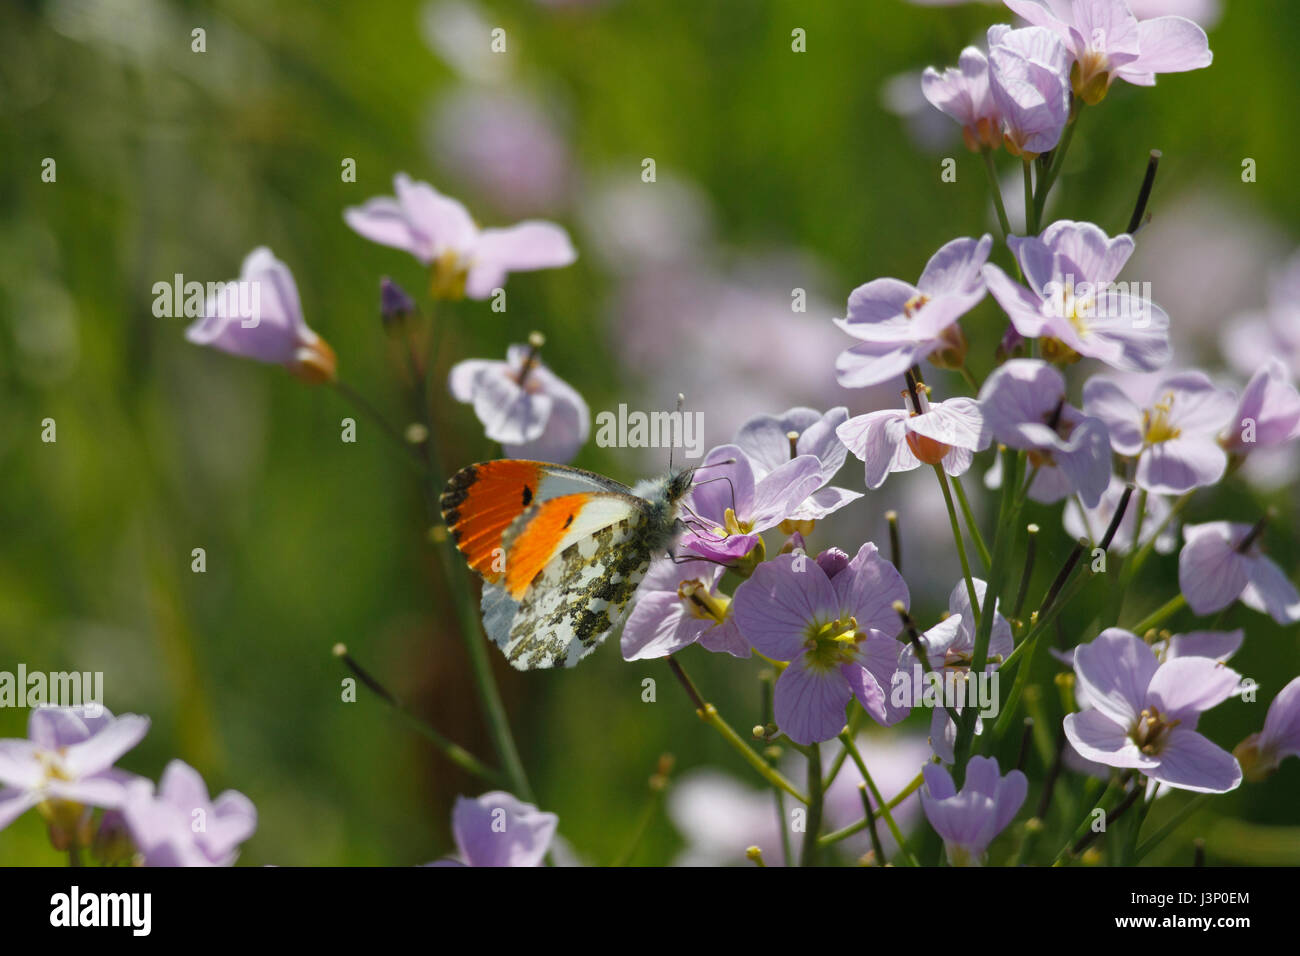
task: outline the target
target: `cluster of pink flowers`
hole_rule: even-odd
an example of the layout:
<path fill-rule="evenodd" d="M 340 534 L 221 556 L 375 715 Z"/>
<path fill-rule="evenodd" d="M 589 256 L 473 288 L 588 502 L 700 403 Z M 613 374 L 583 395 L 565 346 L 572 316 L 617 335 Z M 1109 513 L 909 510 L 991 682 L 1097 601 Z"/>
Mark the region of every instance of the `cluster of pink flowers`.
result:
<path fill-rule="evenodd" d="M 1230 752 L 1196 729 L 1199 715 L 1250 688 L 1224 661 L 1241 641 L 1210 628 L 1171 636 L 1159 626 L 1184 608 L 1201 617 L 1240 602 L 1286 625 L 1300 621 L 1300 593 L 1265 552 L 1268 521 L 1187 524 L 1177 566 L 1181 594 L 1137 623 L 1120 627 L 1125 591 L 1150 554 L 1174 549 L 1179 516 L 1195 491 L 1223 483 L 1256 450 L 1300 438 L 1300 396 L 1281 360 L 1260 366 L 1238 395 L 1201 370 L 1172 368 L 1174 319 L 1121 276 L 1136 239 L 1083 220 L 1039 221 L 1084 108 L 1100 105 L 1114 81 L 1150 87 L 1158 75 L 1207 67 L 1212 59 L 1204 29 L 1179 15 L 1139 18 L 1124 0 L 1005 0 L 1028 26 L 994 25 L 985 50 L 967 47 L 955 69 L 924 71 L 925 99 L 960 124 L 967 145 L 991 165 L 1002 148 L 1023 167 L 1027 194 L 1024 228 L 1015 234 L 1002 213 L 1003 250 L 990 235 L 954 238 L 934 253 L 915 282 L 878 277 L 854 289 L 836 326 L 853 339 L 834 365 L 836 380 L 848 390 L 896 383 L 901 402 L 853 415 L 846 404 L 823 411 L 801 407 L 757 415 L 705 456 L 685 503 L 680 538 L 649 566 L 619 638 L 625 660 L 673 658 L 690 646 L 770 664 L 774 679 L 769 722 L 754 731 L 767 744 L 786 739 L 820 773 L 821 744 L 839 739 L 856 763 L 859 714 L 891 729 L 919 704 L 905 689 L 919 675 L 959 689 L 1014 673 L 995 725 L 964 701 L 932 702 L 928 754 L 915 764 L 917 801 L 954 865 L 980 863 L 1023 808 L 1030 781 L 1019 767 L 1003 773 L 993 755 L 1018 707 L 1037 644 L 1085 575 L 1084 551 L 1126 556 L 1111 617 L 1066 625 L 1069 704 L 1058 718 L 1074 764 L 1149 802 L 1160 787 L 1219 794 L 1268 775 L 1285 756 L 1300 752 L 1300 677 L 1275 694 L 1261 729 Z M 394 193 L 345 212 L 345 220 L 361 237 L 408 252 L 427 268 L 434 301 L 491 298 L 513 272 L 565 266 L 577 257 L 563 228 L 543 221 L 481 230 L 460 203 L 398 174 Z M 898 474 L 930 466 L 944 498 L 963 573 L 939 619 L 917 622 L 898 550 L 871 542 L 810 552 L 805 545 L 816 527 Z M 537 338 L 510 348 L 504 361 L 471 358 L 452 367 L 447 386 L 507 456 L 568 462 L 590 435 L 590 413 L 579 392 L 541 362 Z M 289 271 L 264 248 L 245 260 L 244 278 L 271 284 L 273 307 L 254 330 L 212 313 L 189 330 L 192 341 L 284 367 L 310 381 L 335 381 L 335 354 L 305 323 Z M 558 820 L 506 792 L 458 801 L 452 818 L 460 862 L 472 865 L 538 865 L 549 850 Z M 68 802 L 118 808 L 141 852 L 154 838 L 109 768 L 119 749 L 73 765 L 75 791 L 33 756 L 23 776 L 0 762 L 0 778 L 20 788 L 0 808 Z M 1039 603 L 1023 606 L 1033 558 L 1017 558 L 1025 502 L 1061 506 L 1062 526 L 1081 543 Z M 986 299 L 1006 317 L 1000 346 L 981 382 L 961 323 Z M 986 546 L 959 480 L 984 456 L 986 483 L 1001 490 L 991 548 Z M 937 397 L 922 366 L 960 374 L 968 393 Z M 382 297 L 386 320 L 415 313 L 415 302 L 389 282 Z M 233 852 L 235 823 L 198 849 L 213 862 Z M 864 463 L 864 491 L 837 483 L 849 453 Z M 875 794 L 867 825 L 891 809 Z M 768 768 L 769 782 L 793 794 L 778 770 Z M 180 805 L 165 778 L 160 801 Z M 1082 383 L 1066 374 L 1077 364 L 1088 370 Z M 176 771 L 175 790 L 198 791 Z"/>
<path fill-rule="evenodd" d="M 100 706 L 40 707 L 30 714 L 28 739 L 0 739 L 0 830 L 33 807 L 48 824 L 53 845 L 75 857 L 88 848 L 103 865 L 133 864 L 151 866 L 232 866 L 240 845 L 252 836 L 257 826 L 257 812 L 250 799 L 235 790 L 225 791 L 213 801 L 200 774 L 180 759 L 168 763 L 156 788 L 152 781 L 115 767 L 118 760 L 139 743 L 149 729 L 149 718 L 131 714 L 115 716 Z M 95 822 L 95 808 L 103 811 Z"/>

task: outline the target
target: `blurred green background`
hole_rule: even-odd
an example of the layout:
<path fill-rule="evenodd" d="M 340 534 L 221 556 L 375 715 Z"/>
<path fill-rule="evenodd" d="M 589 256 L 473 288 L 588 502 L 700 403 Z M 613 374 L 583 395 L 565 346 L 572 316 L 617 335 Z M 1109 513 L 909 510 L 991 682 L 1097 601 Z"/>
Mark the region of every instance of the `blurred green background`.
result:
<path fill-rule="evenodd" d="M 775 334 L 769 358 L 798 366 L 772 375 L 743 351 L 748 310 L 788 315 L 793 286 L 820 303 L 803 318 L 823 329 L 854 286 L 880 275 L 915 279 L 930 254 L 950 237 L 992 231 L 982 170 L 939 114 L 899 115 L 889 79 L 955 58 L 1004 12 L 992 7 L 919 8 L 896 0 L 669 0 L 560 4 L 487 0 L 479 4 L 10 0 L 0 21 L 0 669 L 104 670 L 108 707 L 151 716 L 151 733 L 122 765 L 155 779 L 172 756 L 193 763 L 215 791 L 238 788 L 257 804 L 261 821 L 241 864 L 418 864 L 450 851 L 450 802 L 481 790 L 363 691 L 357 704 L 340 703 L 339 640 L 436 727 L 486 758 L 492 754 L 448 606 L 432 589 L 421 502 L 412 474 L 363 420 L 357 444 L 339 442 L 339 419 L 356 414 L 336 393 L 184 342 L 184 320 L 153 317 L 153 282 L 233 278 L 249 249 L 266 243 L 295 272 L 308 322 L 337 349 L 342 376 L 397 420 L 405 412 L 378 315 L 378 276 L 387 274 L 421 295 L 426 283 L 414 259 L 360 239 L 342 223 L 342 208 L 391 191 L 391 175 L 403 170 L 461 198 L 488 225 L 540 214 L 569 226 L 581 256 L 573 268 L 512 277 L 506 314 L 469 302 L 444 310 L 450 358 L 497 357 L 536 328 L 547 333 L 546 361 L 599 408 L 664 406 L 679 391 L 709 394 L 698 368 L 725 369 L 733 352 L 749 388 L 702 411 L 730 422 L 803 402 L 868 411 L 875 402 L 835 388 L 829 362 L 801 360 L 799 333 Z M 1210 32 L 1215 65 L 1141 90 L 1121 84 L 1083 120 L 1054 202 L 1053 213 L 1122 230 L 1151 147 L 1164 150 L 1141 272 L 1171 314 L 1179 360 L 1218 366 L 1216 336 L 1230 314 L 1264 306 L 1266 278 L 1300 239 L 1300 191 L 1296 187 L 1299 6 L 1291 0 L 1235 0 Z M 630 843 L 659 755 L 675 754 L 678 772 L 713 763 L 756 787 L 734 753 L 698 722 L 662 661 L 627 663 L 609 646 L 572 672 L 517 675 L 493 657 L 532 784 L 581 860 L 608 863 Z M 1211 862 L 1300 862 L 1299 760 L 1219 801 L 1154 859 L 1182 861 L 1191 835 L 1207 836 Z M 1228 749 L 1262 723 L 1265 702 L 1300 669 L 1297 632 L 1238 606 L 1225 619 L 1248 633 L 1234 666 L 1263 683 L 1260 704 L 1225 703 L 1201 727 Z M 1268 503 L 1281 509 L 1266 544 L 1293 579 L 1300 559 L 1294 482 L 1264 492 L 1240 480 L 1194 499 L 1187 518 L 1253 520 Z M 932 485 L 903 511 L 904 564 L 924 622 L 937 616 L 958 569 L 939 538 L 940 569 L 907 562 L 942 503 Z M 759 718 L 758 665 L 691 650 L 682 656 L 707 695 L 743 730 Z M 726 326 L 691 318 L 688 340 L 671 295 L 704 274 L 750 295 Z M 661 207 L 667 239 L 650 232 L 619 257 L 619 231 L 644 224 L 607 195 L 682 186 L 682 205 Z M 0 864 L 61 864 L 35 813 L 0 832 Z M 441 441 L 453 465 L 492 454 L 467 406 L 440 403 Z M 857 504 L 864 532 L 845 515 L 818 528 L 812 544 L 855 549 L 865 533 L 880 535 L 884 495 Z M 1128 604 L 1130 620 L 1163 603 L 1176 587 L 1176 560 L 1152 559 Z M 988 300 L 966 320 L 976 374 L 986 374 L 1004 322 Z M 575 461 L 629 482 L 663 463 L 592 444 Z M 1033 594 L 1045 588 L 1070 546 L 1054 510 L 1036 509 L 1046 539 Z M 668 863 L 683 840 L 660 813 L 632 859 Z M 524 122 L 506 109 L 501 146 L 478 127 L 504 101 L 542 125 L 537 137 L 516 141 Z M 775 253 L 795 278 L 774 290 L 751 277 Z M 674 359 L 637 361 L 625 343 L 649 332 Z M 1069 626 L 1083 628 L 1105 596 L 1102 582 L 1083 595 Z M 0 736 L 24 736 L 26 711 L 0 710 Z M 668 304 L 633 296 L 626 291 L 648 277 Z M 488 54 L 490 27 L 506 29 L 507 53 Z M 941 157 L 958 159 L 958 182 L 940 182 Z M 1241 183 L 1242 158 L 1257 160 L 1258 182 Z M 56 419 L 58 443 L 40 442 L 42 419 Z M 207 549 L 207 573 L 190 572 L 194 547 Z M 643 678 L 658 681 L 658 703 L 641 702 Z M 655 158 L 659 183 L 641 183 L 644 157 Z M 57 160 L 57 182 L 41 182 L 43 158 Z M 838 483 L 860 488 L 861 472 L 850 463 Z M 791 52 L 793 28 L 806 30 L 807 53 Z M 192 29 L 206 30 L 206 53 L 191 52 Z M 356 159 L 356 183 L 339 176 L 344 158 Z"/>

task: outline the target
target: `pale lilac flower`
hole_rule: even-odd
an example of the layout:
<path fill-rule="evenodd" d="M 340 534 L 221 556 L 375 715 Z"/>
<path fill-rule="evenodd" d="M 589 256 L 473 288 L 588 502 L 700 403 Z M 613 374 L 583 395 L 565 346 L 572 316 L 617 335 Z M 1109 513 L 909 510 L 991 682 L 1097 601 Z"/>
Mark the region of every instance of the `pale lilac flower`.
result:
<path fill-rule="evenodd" d="M 843 352 L 836 361 L 836 375 L 841 386 L 855 388 L 879 384 L 901 375 L 906 369 L 925 358 L 940 367 L 953 368 L 962 366 L 968 345 L 956 321 L 982 300 L 986 292 L 980 269 L 987 261 L 993 243 L 990 234 L 979 239 L 961 238 L 950 241 L 931 257 L 916 286 L 894 278 L 877 279 L 856 288 L 849 297 L 847 318 L 833 320 L 838 327 L 862 343 Z"/>
<path fill-rule="evenodd" d="M 759 481 L 794 458 L 803 455 L 811 455 L 819 460 L 821 485 L 789 515 L 791 521 L 819 520 L 862 497 L 862 493 L 829 485 L 846 461 L 847 450 L 835 431 L 848 417 L 847 408 L 839 406 L 822 414 L 810 408 L 795 407 L 777 416 L 762 414 L 752 418 L 742 425 L 734 443 L 745 452 L 753 469 L 755 479 Z"/>
<path fill-rule="evenodd" d="M 1066 502 L 1063 514 L 1063 527 L 1073 539 L 1085 538 L 1094 543 L 1100 541 L 1109 527 L 1127 486 L 1118 476 L 1111 476 L 1108 486 L 1095 507 L 1087 507 L 1081 510 L 1077 502 L 1071 498 Z M 1155 537 L 1153 548 L 1159 554 L 1171 554 L 1177 546 L 1177 524 L 1173 521 L 1165 526 L 1171 507 L 1169 499 L 1162 495 L 1148 493 L 1139 546 L 1145 545 Z M 1137 512 L 1136 503 L 1131 500 L 1113 538 L 1109 550 L 1116 554 L 1127 555 L 1133 548 L 1133 537 L 1136 526 Z"/>
<path fill-rule="evenodd" d="M 1187 71 L 1210 66 L 1212 56 L 1204 30 L 1193 21 L 1180 16 L 1168 16 L 1139 21 L 1124 0 L 1004 0 L 1010 9 L 1031 23 L 1051 31 L 1066 43 L 1072 62 L 1070 77 L 1074 92 L 1090 105 L 1100 102 L 1116 77 L 1137 85 L 1154 86 L 1156 74 Z"/>
<path fill-rule="evenodd" d="M 981 49 L 971 46 L 961 50 L 957 68 L 948 67 L 941 73 L 932 67 L 927 67 L 922 75 L 921 85 L 924 96 L 932 105 L 957 121 L 961 125 L 965 145 L 974 152 L 984 148 L 997 148 L 1002 142 L 1001 118 L 990 88 L 988 59 Z"/>
<path fill-rule="evenodd" d="M 725 570 L 723 566 L 701 560 L 689 560 L 688 555 L 655 559 L 637 589 L 636 602 L 621 633 L 621 647 L 624 659 L 628 661 L 666 657 L 696 642 L 712 652 L 725 652 L 744 659 L 750 656 L 750 649 L 729 612 L 731 598 L 718 589 Z"/>
<path fill-rule="evenodd" d="M 865 484 L 870 489 L 879 488 L 889 473 L 910 471 L 923 464 L 942 465 L 948 475 L 961 475 L 970 467 L 974 452 L 988 448 L 991 438 L 976 400 L 960 397 L 929 404 L 923 385 L 917 394 L 921 407 L 916 411 L 890 409 L 855 416 L 838 427 L 837 434 L 851 452 L 865 463 Z"/>
<path fill-rule="evenodd" d="M 1033 359 L 1012 359 L 993 371 L 980 390 L 978 403 L 994 439 L 1011 448 L 1028 451 L 1029 465 L 1038 469 L 1028 495 L 1036 501 L 1052 503 L 1077 492 L 1088 507 L 1097 506 L 1111 478 L 1110 444 L 1106 425 L 1097 418 L 1089 417 L 1065 402 L 1065 379 L 1058 370 L 1045 362 Z"/>
<path fill-rule="evenodd" d="M 1265 779 L 1275 771 L 1282 760 L 1288 756 L 1300 756 L 1300 676 L 1287 684 L 1271 702 L 1262 731 L 1248 736 L 1233 752 L 1241 764 L 1247 780 L 1255 782 Z"/>
<path fill-rule="evenodd" d="M 1296 253 L 1269 278 L 1266 304 L 1263 310 L 1238 314 L 1223 325 L 1220 340 L 1223 353 L 1237 370 L 1247 374 L 1254 374 L 1260 367 L 1273 359 L 1281 359 L 1294 375 L 1300 376 L 1300 253 Z"/>
<path fill-rule="evenodd" d="M 1207 658 L 1224 663 L 1239 650 L 1244 640 L 1244 630 L 1236 629 L 1231 631 L 1200 630 L 1174 634 L 1166 638 L 1153 641 L 1149 645 L 1158 662 L 1162 663 L 1176 658 L 1197 657 Z M 1049 647 L 1049 653 L 1070 668 L 1074 666 L 1075 648 L 1064 650 Z M 1076 684 L 1075 696 L 1081 710 L 1090 706 L 1086 693 Z"/>
<path fill-rule="evenodd" d="M 336 356 L 329 344 L 306 325 L 295 281 L 287 266 L 266 247 L 257 247 L 243 261 L 238 282 L 248 291 L 239 291 L 240 307 L 232 307 L 230 294 L 210 296 L 205 304 L 204 315 L 187 328 L 185 335 L 190 342 L 260 362 L 283 365 L 291 374 L 314 385 L 336 379 Z M 244 311 L 245 304 L 255 307 Z"/>
<path fill-rule="evenodd" d="M 432 270 L 432 292 L 440 298 L 486 299 L 504 284 L 508 273 L 566 266 L 577 259 L 566 230 L 548 221 L 528 220 L 506 228 L 480 229 L 460 202 L 441 194 L 427 183 L 414 181 L 401 172 L 394 179 L 396 197 L 375 197 L 359 207 L 349 207 L 343 215 L 348 225 L 364 238 L 407 251 Z"/>
<path fill-rule="evenodd" d="M 822 486 L 822 463 L 812 454 L 801 454 L 758 477 L 759 469 L 738 445 L 724 445 L 713 449 L 706 455 L 699 469 L 687 503 L 693 515 L 687 523 L 691 530 L 682 537 L 681 546 L 690 553 L 724 562 L 748 554 L 760 541 L 760 534 L 791 518 L 812 493 Z"/>
<path fill-rule="evenodd" d="M 951 591 L 948 600 L 948 616 L 920 635 L 930 667 L 946 680 L 949 674 L 969 674 L 972 665 L 976 634 L 976 623 L 966 583 L 962 580 Z M 932 711 L 930 731 L 930 744 L 934 754 L 945 763 L 953 763 L 957 728 L 944 706 L 935 706 Z M 993 609 L 994 617 L 987 653 L 986 674 L 996 670 L 1015 648 L 1010 624 L 999 611 L 1000 603 Z M 912 645 L 908 643 L 899 655 L 899 675 L 906 675 L 907 687 L 923 686 L 924 671 Z M 973 578 L 976 594 L 983 611 L 987 587 L 985 580 Z M 963 701 L 940 703 L 952 703 L 953 710 L 960 714 L 963 709 Z M 975 732 L 981 734 L 984 722 L 977 716 Z"/>
<path fill-rule="evenodd" d="M 1280 445 L 1300 437 L 1300 397 L 1285 365 L 1276 358 L 1271 358 L 1256 371 L 1243 391 L 1223 446 L 1232 454 L 1244 456 L 1257 449 Z"/>
<path fill-rule="evenodd" d="M 1184 526 L 1185 544 L 1179 556 L 1179 586 L 1192 610 L 1201 615 L 1212 613 L 1226 607 L 1237 599 L 1252 609 L 1268 614 L 1283 625 L 1300 621 L 1300 595 L 1276 563 L 1259 552 L 1256 539 L 1262 527 L 1223 521 Z"/>
<path fill-rule="evenodd" d="M 501 443 L 507 457 L 566 463 L 574 457 L 588 438 L 590 431 L 590 410 L 580 394 L 548 369 L 538 357 L 541 337 L 535 337 L 529 345 L 511 345 L 505 361 L 479 360 L 461 361 L 449 373 L 449 390 L 457 401 L 471 404 L 489 439 Z"/>
<path fill-rule="evenodd" d="M 103 707 L 43 707 L 32 710 L 28 720 L 28 739 L 0 739 L 0 830 L 31 807 L 39 807 L 48 821 L 70 828 L 85 806 L 112 808 L 120 806 L 126 794 L 126 786 L 136 778 L 112 765 L 143 738 L 149 726 L 148 718 L 131 714 L 115 717 Z"/>
<path fill-rule="evenodd" d="M 782 858 L 782 821 L 775 813 L 771 790 L 748 786 L 732 776 L 707 767 L 685 773 L 670 790 L 666 803 L 667 814 L 687 845 L 673 863 L 677 866 L 708 866 L 749 865 L 744 851 L 758 845 L 768 866 L 794 865 Z M 906 788 L 928 757 L 928 747 L 923 737 L 897 729 L 885 734 L 860 734 L 855 742 L 878 788 L 888 798 Z M 862 778 L 852 760 L 846 761 L 824 795 L 824 828 L 829 832 L 862 820 L 863 810 L 859 788 Z M 905 835 L 915 826 L 920 816 L 919 798 L 911 795 L 890 811 L 894 820 Z M 863 831 L 838 843 L 846 853 L 856 858 L 871 850 L 870 836 Z M 797 753 L 788 753 L 778 768 L 792 780 L 806 771 L 806 761 Z M 805 834 L 786 817 L 791 849 L 797 860 Z M 885 854 L 891 855 L 897 848 L 888 829 L 878 821 L 879 834 Z M 823 753 L 824 769 L 828 771 L 835 756 L 828 750 Z"/>
<path fill-rule="evenodd" d="M 503 213 L 514 215 L 551 211 L 564 202 L 572 181 L 572 162 L 565 140 L 547 112 L 532 98 L 519 93 L 468 87 L 452 90 L 440 99 L 430 123 L 430 155 L 460 182 L 467 183 Z"/>
<path fill-rule="evenodd" d="M 1130 632 L 1110 627 L 1089 643 L 1076 648 L 1074 666 L 1077 681 L 1091 704 L 1088 709 L 1065 716 L 1064 727 L 1069 742 L 1082 757 L 1113 767 L 1135 769 L 1149 778 L 1179 789 L 1215 793 L 1233 790 L 1241 783 L 1241 769 L 1234 757 L 1195 730 L 1200 714 L 1237 693 L 1241 675 L 1214 659 L 1183 656 L 1160 664 L 1150 647 Z"/>
<path fill-rule="evenodd" d="M 555 814 L 541 811 L 504 791 L 492 791 L 475 798 L 457 797 L 452 814 L 452 831 L 460 858 L 435 861 L 434 866 L 507 867 L 536 867 L 541 865 L 556 833 L 558 818 Z"/>
<path fill-rule="evenodd" d="M 995 25 L 988 29 L 989 59 L 989 84 L 993 100 L 1003 122 L 1003 141 L 1009 153 L 1030 161 L 1057 146 L 1070 114 L 1070 98 L 1067 50 L 1059 38 L 1050 31 L 1038 26 L 1012 30 L 1008 25 Z"/>
<path fill-rule="evenodd" d="M 132 783 L 122 807 L 122 814 L 134 845 L 147 866 L 230 866 L 235 862 L 239 845 L 251 837 L 257 826 L 257 812 L 251 801 L 239 791 L 226 790 L 213 801 L 200 774 L 182 760 L 172 760 L 165 769 L 156 794 L 148 780 Z"/>
<path fill-rule="evenodd" d="M 1228 459 L 1217 438 L 1231 419 L 1236 401 L 1232 392 L 1218 389 L 1205 373 L 1196 370 L 1170 374 L 1155 382 L 1144 399 L 1137 401 L 1113 380 L 1098 375 L 1088 380 L 1083 389 L 1085 413 L 1105 421 L 1113 450 L 1119 455 L 1138 458 L 1135 479 L 1137 486 L 1161 494 L 1180 495 L 1194 488 L 1215 484 L 1223 476 Z"/>
<path fill-rule="evenodd" d="M 1110 238 L 1092 222 L 1056 221 L 1038 237 L 1009 237 L 1007 242 L 1021 265 L 1028 287 L 1017 283 L 995 264 L 984 265 L 985 283 L 1023 337 L 1043 339 L 1044 357 L 1068 362 L 1080 356 L 1095 358 L 1123 371 L 1152 371 L 1168 363 L 1171 356 L 1168 315 L 1141 294 L 1141 288 L 1115 280 L 1135 248 L 1128 234 Z"/>
<path fill-rule="evenodd" d="M 901 627 L 893 602 L 909 603 L 908 589 L 898 571 L 879 554 L 874 544 L 866 543 L 844 568 L 831 576 L 821 562 L 802 555 L 783 555 L 758 565 L 751 577 L 736 589 L 732 611 L 743 635 L 757 651 L 772 659 L 789 662 L 775 685 L 774 714 L 777 725 L 791 740 L 804 745 L 834 738 L 845 727 L 845 707 L 854 696 L 878 723 L 890 726 L 906 716 L 910 708 L 893 705 L 888 696 L 902 646 L 893 636 Z"/>
<path fill-rule="evenodd" d="M 944 842 L 949 863 L 954 866 L 980 865 L 989 845 L 1009 825 L 1024 802 L 1027 792 L 1027 779 L 1021 771 L 1013 770 L 1002 776 L 996 758 L 975 756 L 968 761 L 964 786 L 958 794 L 948 769 L 935 764 L 927 764 L 923 769 L 925 783 L 921 792 L 921 801 L 926 817 Z"/>

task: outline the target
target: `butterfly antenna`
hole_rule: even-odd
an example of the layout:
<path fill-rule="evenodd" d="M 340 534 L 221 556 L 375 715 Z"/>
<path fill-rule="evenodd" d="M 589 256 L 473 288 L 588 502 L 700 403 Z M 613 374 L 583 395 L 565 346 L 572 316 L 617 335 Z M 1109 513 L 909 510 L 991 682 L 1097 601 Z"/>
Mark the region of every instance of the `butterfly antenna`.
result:
<path fill-rule="evenodd" d="M 673 461 L 675 445 L 670 436 L 669 447 L 669 460 L 668 471 L 670 475 L 673 474 Z M 684 393 L 679 392 L 677 396 L 676 409 L 678 420 L 680 423 L 684 400 Z"/>
<path fill-rule="evenodd" d="M 701 485 L 718 481 L 726 481 L 729 485 L 731 497 L 731 506 L 733 513 L 735 510 L 736 502 L 734 485 L 729 477 L 725 475 L 703 481 L 696 482 L 696 485 Z M 717 462 L 716 464 L 724 464 L 724 462 Z M 701 467 L 710 467 L 706 465 Z M 734 462 L 734 459 L 729 460 Z"/>
<path fill-rule="evenodd" d="M 712 558 L 701 556 L 681 556 L 675 555 L 669 552 L 667 557 L 675 564 L 680 565 L 695 562 L 702 562 L 711 564 L 722 567 L 728 570 L 735 570 L 738 566 Z"/>

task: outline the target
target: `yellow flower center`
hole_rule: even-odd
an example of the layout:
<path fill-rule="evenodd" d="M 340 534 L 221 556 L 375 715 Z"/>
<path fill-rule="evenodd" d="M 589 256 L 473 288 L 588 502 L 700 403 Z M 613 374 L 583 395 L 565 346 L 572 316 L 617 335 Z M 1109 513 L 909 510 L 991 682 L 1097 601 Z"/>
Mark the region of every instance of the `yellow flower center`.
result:
<path fill-rule="evenodd" d="M 430 279 L 430 291 L 433 298 L 440 300 L 458 300 L 464 297 L 467 269 L 461 258 L 455 251 L 447 250 L 431 264 Z"/>
<path fill-rule="evenodd" d="M 1153 706 L 1142 710 L 1129 736 L 1145 754 L 1152 755 L 1159 753 L 1166 742 L 1169 734 L 1181 721 L 1177 720 L 1169 721 L 1162 717 L 1158 709 Z"/>
<path fill-rule="evenodd" d="M 929 297 L 922 293 L 917 293 L 904 303 L 903 308 L 903 312 L 906 318 L 911 319 L 926 304 L 930 301 Z"/>
<path fill-rule="evenodd" d="M 707 585 L 698 578 L 679 583 L 678 595 L 684 602 L 688 612 L 695 618 L 721 623 L 725 617 L 731 598 L 722 594 L 712 595 Z"/>
<path fill-rule="evenodd" d="M 805 641 L 807 666 L 812 670 L 828 671 L 853 659 L 855 655 L 857 642 L 861 638 L 855 618 L 851 617 L 844 620 L 837 619 L 826 624 L 810 627 Z"/>
<path fill-rule="evenodd" d="M 727 535 L 735 534 L 740 535 L 748 534 L 752 527 L 752 522 L 742 521 L 738 519 L 733 508 L 728 507 L 725 511 L 724 516 L 724 527 L 719 529 L 720 533 Z"/>
<path fill-rule="evenodd" d="M 1150 409 L 1143 411 L 1143 426 L 1144 438 L 1147 443 L 1152 445 L 1170 440 L 1179 436 L 1182 431 L 1171 424 L 1170 417 L 1175 396 L 1171 392 L 1167 394 Z"/>

